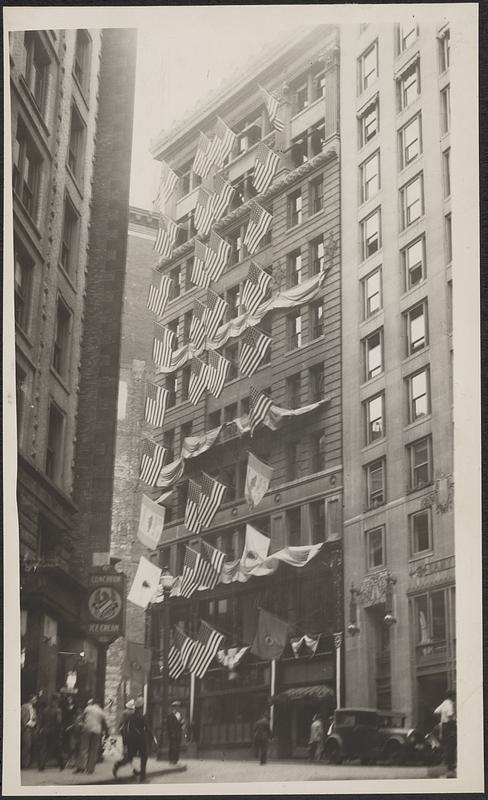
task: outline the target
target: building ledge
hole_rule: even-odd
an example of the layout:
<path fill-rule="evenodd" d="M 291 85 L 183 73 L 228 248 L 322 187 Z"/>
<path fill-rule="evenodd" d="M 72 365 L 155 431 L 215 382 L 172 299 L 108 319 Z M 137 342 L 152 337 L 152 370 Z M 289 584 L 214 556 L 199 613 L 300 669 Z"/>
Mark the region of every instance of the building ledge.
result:
<path fill-rule="evenodd" d="M 30 458 L 20 451 L 18 451 L 18 458 L 19 472 L 22 467 L 35 478 L 45 489 L 51 493 L 55 493 L 57 498 L 60 502 L 71 513 L 78 513 L 78 508 L 70 496 L 68 495 L 50 479 L 45 474 Z"/>

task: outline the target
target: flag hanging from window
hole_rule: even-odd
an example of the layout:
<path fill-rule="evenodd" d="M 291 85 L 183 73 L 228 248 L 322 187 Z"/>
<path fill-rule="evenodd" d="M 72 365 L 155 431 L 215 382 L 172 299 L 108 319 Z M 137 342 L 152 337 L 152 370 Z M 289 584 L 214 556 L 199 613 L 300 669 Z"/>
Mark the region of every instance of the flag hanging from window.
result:
<path fill-rule="evenodd" d="M 272 220 L 272 215 L 254 201 L 252 200 L 250 217 L 244 240 L 244 244 L 250 254 L 254 253 L 258 247 L 259 243 L 270 227 Z"/>
<path fill-rule="evenodd" d="M 205 268 L 211 280 L 218 281 L 222 274 L 229 260 L 231 249 L 231 245 L 223 239 L 213 230 L 212 230 L 207 248 L 207 252 Z"/>
<path fill-rule="evenodd" d="M 212 340 L 216 333 L 228 308 L 228 303 L 224 300 L 209 287 L 207 290 L 207 308 L 205 320 L 206 335 L 208 340 Z"/>
<path fill-rule="evenodd" d="M 189 341 L 194 345 L 197 350 L 201 350 L 205 344 L 206 335 L 205 326 L 206 308 L 199 300 L 195 300 L 194 302 L 189 334 Z"/>
<path fill-rule="evenodd" d="M 274 469 L 259 459 L 253 454 L 249 452 L 245 486 L 245 497 L 250 507 L 253 508 L 259 504 L 268 490 Z"/>
<path fill-rule="evenodd" d="M 231 200 L 235 190 L 233 186 L 220 175 L 216 174 L 214 177 L 214 188 L 213 213 L 214 217 L 217 221 L 222 218 Z"/>
<path fill-rule="evenodd" d="M 160 211 L 164 211 L 165 205 L 175 190 L 178 182 L 178 177 L 165 161 L 161 161 L 161 166 L 160 179 L 157 197 L 155 201 L 155 204 Z"/>
<path fill-rule="evenodd" d="M 258 147 L 254 165 L 253 184 L 258 193 L 265 192 L 270 185 L 280 165 L 280 156 L 271 149 L 262 141 Z"/>
<path fill-rule="evenodd" d="M 230 366 L 230 361 L 213 350 L 208 350 L 208 368 L 207 385 L 208 391 L 216 397 L 219 397 L 223 389 L 228 373 Z"/>
<path fill-rule="evenodd" d="M 140 479 L 147 484 L 151 486 L 155 486 L 166 455 L 166 449 L 150 439 L 147 438 L 143 440 L 142 449 L 140 469 Z"/>
<path fill-rule="evenodd" d="M 251 385 L 250 387 L 249 402 L 249 414 L 251 433 L 252 437 L 258 425 L 264 422 L 273 404 L 271 398 Z"/>
<path fill-rule="evenodd" d="M 279 111 L 280 102 L 276 96 L 265 89 L 265 88 L 258 84 L 261 93 L 265 103 L 271 125 L 278 131 L 284 131 L 284 124 L 278 115 Z"/>
<path fill-rule="evenodd" d="M 208 235 L 214 218 L 213 209 L 214 193 L 210 190 L 203 186 L 200 186 L 198 192 L 197 199 L 194 211 L 194 223 L 198 233 L 202 236 Z"/>
<path fill-rule="evenodd" d="M 195 534 L 201 533 L 201 525 L 198 518 L 198 507 L 200 499 L 201 489 L 200 485 L 190 479 L 188 486 L 188 491 L 186 504 L 184 524 L 188 531 Z"/>
<path fill-rule="evenodd" d="M 261 332 L 255 328 L 251 327 L 246 329 L 242 337 L 239 358 L 239 368 L 241 373 L 249 377 L 256 371 L 265 355 L 271 343 L 271 337 Z"/>
<path fill-rule="evenodd" d="M 202 473 L 201 493 L 198 510 L 199 519 L 203 528 L 209 528 L 214 517 L 221 503 L 226 490 L 226 486 L 215 479 L 209 476 L 205 473 Z"/>
<path fill-rule="evenodd" d="M 261 608 L 259 614 L 257 631 L 251 647 L 251 653 L 264 660 L 270 660 L 279 659 L 282 654 L 287 642 L 288 632 L 288 623 L 265 610 Z"/>
<path fill-rule="evenodd" d="M 156 270 L 153 270 L 152 278 L 149 290 L 147 302 L 147 307 L 159 317 L 162 317 L 168 301 L 171 289 L 173 283 L 172 279 Z"/>
<path fill-rule="evenodd" d="M 202 288 L 208 288 L 210 281 L 210 277 L 206 271 L 205 266 L 207 255 L 207 247 L 199 240 L 195 238 L 194 251 L 194 257 L 191 275 L 191 281 L 198 286 Z"/>
<path fill-rule="evenodd" d="M 158 545 L 163 531 L 166 508 L 153 501 L 147 496 L 142 494 L 140 514 L 137 535 L 138 539 L 147 547 L 152 550 L 156 549 Z"/>
<path fill-rule="evenodd" d="M 225 553 L 213 547 L 202 540 L 201 543 L 201 558 L 203 567 L 200 588 L 204 588 L 208 590 L 214 589 L 218 582 L 221 574 L 226 555 Z"/>
<path fill-rule="evenodd" d="M 200 132 L 196 155 L 193 162 L 192 171 L 197 175 L 203 178 L 207 177 L 210 173 L 214 164 L 209 157 L 209 151 L 211 143 L 207 136 L 204 133 Z"/>
<path fill-rule="evenodd" d="M 201 558 L 199 553 L 190 547 L 186 547 L 185 554 L 180 591 L 180 596 L 188 598 L 195 592 L 200 583 L 200 564 Z"/>
<path fill-rule="evenodd" d="M 154 336 L 152 354 L 153 360 L 156 366 L 168 368 L 171 364 L 171 359 L 173 351 L 174 332 L 163 326 L 158 323 L 154 323 Z"/>
<path fill-rule="evenodd" d="M 170 258 L 172 257 L 178 231 L 178 224 L 165 215 L 163 213 L 160 217 L 158 233 L 154 243 L 153 249 L 161 256 L 164 258 Z"/>
<path fill-rule="evenodd" d="M 168 657 L 168 671 L 171 678 L 176 680 L 184 671 L 188 664 L 195 646 L 195 642 L 189 637 L 176 625 L 173 632 L 173 640 Z"/>
<path fill-rule="evenodd" d="M 207 385 L 207 380 L 208 366 L 197 357 L 193 357 L 191 362 L 189 383 L 188 394 L 188 398 L 193 405 L 197 405 Z"/>
<path fill-rule="evenodd" d="M 214 136 L 210 144 L 208 155 L 209 159 L 219 167 L 223 167 L 226 159 L 230 154 L 234 146 L 236 135 L 228 125 L 218 116 L 214 132 Z"/>
<path fill-rule="evenodd" d="M 167 399 L 169 394 L 168 390 L 161 386 L 149 382 L 146 389 L 145 408 L 144 418 L 146 422 L 157 427 L 162 427 L 163 425 L 166 408 Z"/>
<path fill-rule="evenodd" d="M 195 674 L 199 679 L 203 678 L 210 664 L 214 658 L 222 643 L 224 636 L 214 629 L 204 621 L 202 619 L 189 667 L 191 672 Z"/>
<path fill-rule="evenodd" d="M 271 276 L 264 272 L 256 263 L 251 262 L 249 268 L 246 282 L 244 286 L 242 298 L 242 303 L 250 314 L 254 313 L 264 299 L 271 283 Z"/>

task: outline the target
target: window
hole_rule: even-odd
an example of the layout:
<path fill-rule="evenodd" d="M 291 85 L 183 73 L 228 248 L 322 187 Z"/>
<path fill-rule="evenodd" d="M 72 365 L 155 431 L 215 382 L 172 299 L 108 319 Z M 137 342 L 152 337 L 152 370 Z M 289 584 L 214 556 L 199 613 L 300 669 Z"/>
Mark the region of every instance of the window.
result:
<path fill-rule="evenodd" d="M 411 555 L 414 556 L 432 550 L 431 525 L 430 509 L 426 509 L 409 516 L 410 546 Z"/>
<path fill-rule="evenodd" d="M 453 328 L 453 288 L 452 281 L 448 281 L 447 286 L 447 318 L 448 332 L 452 334 Z"/>
<path fill-rule="evenodd" d="M 418 59 L 403 72 L 398 80 L 398 96 L 399 110 L 404 110 L 415 101 L 420 93 L 420 73 Z"/>
<path fill-rule="evenodd" d="M 359 116 L 359 133 L 360 147 L 362 147 L 368 142 L 373 139 L 379 130 L 379 102 L 377 98 L 369 104 Z"/>
<path fill-rule="evenodd" d="M 365 374 L 365 380 L 368 380 L 379 375 L 383 372 L 383 336 L 382 329 L 379 329 L 364 340 Z"/>
<path fill-rule="evenodd" d="M 450 91 L 450 86 L 448 84 L 441 92 L 441 131 L 443 135 L 450 131 L 451 123 Z"/>
<path fill-rule="evenodd" d="M 240 401 L 240 416 L 243 417 L 248 415 L 249 413 L 249 398 L 248 396 L 243 398 Z"/>
<path fill-rule="evenodd" d="M 291 409 L 299 408 L 301 403 L 301 373 L 300 372 L 288 377 L 286 380 L 287 397 L 288 407 Z"/>
<path fill-rule="evenodd" d="M 171 463 L 174 459 L 175 429 L 164 430 L 162 445 L 167 451 L 165 458 L 167 463 Z"/>
<path fill-rule="evenodd" d="M 17 439 L 20 446 L 22 439 L 22 429 L 26 403 L 26 396 L 28 392 L 27 377 L 27 373 L 16 363 L 16 404 L 17 426 Z"/>
<path fill-rule="evenodd" d="M 245 152 L 262 139 L 261 115 L 246 119 L 236 126 L 233 126 L 234 130 L 239 131 L 237 141 L 237 151 L 236 155 Z"/>
<path fill-rule="evenodd" d="M 287 546 L 301 546 L 301 510 L 299 506 L 298 508 L 286 510 Z"/>
<path fill-rule="evenodd" d="M 452 221 L 451 214 L 447 214 L 445 217 L 445 241 L 447 262 L 448 264 L 452 262 Z"/>
<path fill-rule="evenodd" d="M 360 93 L 364 91 L 375 81 L 378 76 L 378 59 L 377 44 L 376 42 L 371 45 L 358 60 L 359 76 L 359 91 Z"/>
<path fill-rule="evenodd" d="M 363 315 L 364 319 L 367 319 L 382 308 L 382 286 L 381 269 L 377 269 L 362 280 L 363 306 Z"/>
<path fill-rule="evenodd" d="M 226 239 L 231 246 L 230 257 L 230 266 L 238 263 L 242 260 L 243 256 L 243 241 L 240 228 L 239 230 L 230 232 Z"/>
<path fill-rule="evenodd" d="M 401 53 L 408 49 L 418 37 L 418 28 L 417 24 L 413 22 L 398 25 L 398 52 Z"/>
<path fill-rule="evenodd" d="M 365 420 L 366 426 L 365 437 L 365 441 L 367 445 L 372 443 L 384 437 L 385 433 L 384 410 L 384 395 L 381 394 L 366 401 L 364 405 L 365 411 Z"/>
<path fill-rule="evenodd" d="M 77 181 L 81 181 L 83 176 L 84 160 L 85 130 L 85 125 L 76 107 L 73 105 L 71 109 L 71 113 L 70 134 L 68 150 L 68 165 L 73 175 Z"/>
<path fill-rule="evenodd" d="M 366 552 L 367 570 L 370 571 L 383 567 L 386 563 L 385 554 L 384 529 L 383 527 L 379 527 L 365 531 L 366 543 Z"/>
<path fill-rule="evenodd" d="M 292 253 L 288 254 L 287 259 L 288 285 L 290 287 L 298 285 L 302 282 L 302 260 L 301 251 L 297 250 Z"/>
<path fill-rule="evenodd" d="M 228 370 L 226 383 L 238 377 L 238 369 L 239 347 L 237 343 L 233 343 L 235 344 L 228 345 L 224 348 L 223 355 L 226 358 L 230 361 L 230 366 Z"/>
<path fill-rule="evenodd" d="M 310 504 L 311 531 L 312 537 L 312 544 L 317 544 L 324 541 L 326 537 L 325 520 L 325 503 L 323 499 Z"/>
<path fill-rule="evenodd" d="M 187 162 L 181 169 L 179 173 L 179 178 L 178 195 L 180 199 L 187 195 L 201 184 L 201 177 L 192 171 L 192 162 Z"/>
<path fill-rule="evenodd" d="M 407 184 L 400 190 L 402 214 L 402 227 L 406 228 L 422 217 L 424 213 L 423 188 L 423 176 L 419 175 Z"/>
<path fill-rule="evenodd" d="M 236 499 L 237 494 L 236 469 L 236 465 L 233 464 L 222 469 L 219 474 L 219 479 L 226 487 L 225 498 L 225 502 L 230 502 Z"/>
<path fill-rule="evenodd" d="M 288 349 L 290 350 L 295 349 L 300 347 L 302 343 L 302 318 L 300 308 L 287 316 L 288 338 Z"/>
<path fill-rule="evenodd" d="M 192 421 L 188 421 L 188 422 L 182 424 L 180 430 L 180 447 L 183 443 L 184 439 L 191 436 L 192 434 Z"/>
<path fill-rule="evenodd" d="M 324 191 L 323 176 L 320 177 L 309 183 L 309 213 L 312 215 L 322 210 L 324 206 Z"/>
<path fill-rule="evenodd" d="M 302 222 L 302 200 L 301 191 L 299 190 L 288 196 L 287 201 L 288 227 L 294 227 Z"/>
<path fill-rule="evenodd" d="M 176 405 L 176 400 L 178 385 L 178 380 L 176 374 L 171 375 L 167 375 L 165 381 L 165 387 L 168 391 L 167 404 L 168 409 Z"/>
<path fill-rule="evenodd" d="M 42 160 L 33 142 L 27 133 L 20 119 L 17 126 L 16 137 L 14 141 L 13 164 L 13 188 L 31 218 L 36 222 L 39 193 L 41 180 Z"/>
<path fill-rule="evenodd" d="M 31 299 L 32 289 L 32 280 L 34 263 L 26 254 L 23 250 L 15 246 L 14 249 L 14 284 L 15 322 L 26 332 L 28 332 L 30 319 Z"/>
<path fill-rule="evenodd" d="M 191 365 L 186 365 L 182 371 L 182 398 L 181 396 L 182 401 L 186 401 L 188 398 L 190 377 L 191 373 Z"/>
<path fill-rule="evenodd" d="M 314 340 L 324 335 L 324 300 L 320 300 L 310 304 L 310 340 Z"/>
<path fill-rule="evenodd" d="M 316 473 L 325 469 L 325 431 L 321 430 L 312 434 L 310 438 L 311 463 L 312 473 Z"/>
<path fill-rule="evenodd" d="M 296 167 L 300 166 L 308 160 L 308 155 L 307 138 L 306 134 L 292 140 L 291 147 L 291 158 L 293 166 Z"/>
<path fill-rule="evenodd" d="M 179 264 L 170 271 L 169 276 L 173 282 L 171 288 L 171 300 L 175 299 L 180 296 L 182 289 L 182 279 L 183 277 L 181 267 Z"/>
<path fill-rule="evenodd" d="M 41 114 L 44 115 L 49 75 L 49 69 L 50 61 L 42 45 L 39 35 L 33 31 L 27 31 L 24 35 L 25 61 L 25 80 Z"/>
<path fill-rule="evenodd" d="M 63 441 L 64 415 L 51 401 L 49 409 L 45 470 L 48 477 L 55 481 L 60 480 L 62 471 L 62 449 Z"/>
<path fill-rule="evenodd" d="M 325 72 L 321 72 L 313 76 L 312 83 L 312 102 L 313 102 L 321 98 L 325 97 Z"/>
<path fill-rule="evenodd" d="M 385 479 L 385 461 L 381 459 L 370 464 L 365 467 L 366 481 L 366 500 L 367 508 L 373 508 L 384 504 L 386 500 Z"/>
<path fill-rule="evenodd" d="M 226 297 L 226 302 L 228 303 L 227 316 L 228 320 L 236 318 L 239 314 L 240 308 L 240 284 L 227 290 Z"/>
<path fill-rule="evenodd" d="M 425 279 L 425 242 L 423 236 L 405 247 L 402 251 L 402 256 L 405 278 L 405 282 L 406 290 L 413 288 Z"/>
<path fill-rule="evenodd" d="M 192 311 L 187 311 L 189 312 L 185 312 L 183 320 L 183 344 L 187 344 L 189 341 L 190 332 L 193 313 Z"/>
<path fill-rule="evenodd" d="M 325 397 L 325 384 L 324 365 L 322 361 L 321 363 L 317 364 L 310 368 L 309 373 L 310 400 L 313 402 L 317 402 Z"/>
<path fill-rule="evenodd" d="M 208 430 L 212 430 L 220 426 L 221 422 L 221 408 L 208 415 L 208 422 L 207 426 Z"/>
<path fill-rule="evenodd" d="M 87 30 L 78 30 L 76 36 L 76 44 L 73 71 L 80 87 L 86 94 L 88 90 L 89 86 L 91 51 L 91 40 Z"/>
<path fill-rule="evenodd" d="M 295 97 L 294 112 L 298 113 L 309 105 L 308 96 L 308 83 L 306 82 L 297 88 L 295 92 Z"/>
<path fill-rule="evenodd" d="M 442 158 L 443 160 L 443 170 L 444 192 L 445 199 L 451 195 L 451 190 L 450 167 L 450 149 L 448 149 L 443 152 Z"/>
<path fill-rule="evenodd" d="M 315 275 L 319 273 L 324 269 L 325 263 L 325 247 L 323 237 L 320 237 L 310 242 L 310 255 L 309 257 L 310 265 L 309 269 L 310 275 Z"/>
<path fill-rule="evenodd" d="M 297 462 L 299 445 L 297 441 L 286 443 L 286 481 L 292 481 L 296 479 L 298 475 L 298 464 Z"/>
<path fill-rule="evenodd" d="M 361 202 L 365 202 L 375 196 L 378 192 L 380 188 L 380 176 L 379 151 L 377 151 L 360 166 L 361 184 Z"/>
<path fill-rule="evenodd" d="M 406 322 L 407 344 L 407 355 L 410 355 L 424 348 L 428 344 L 427 327 L 427 302 L 423 301 L 411 309 L 407 311 L 405 316 Z"/>
<path fill-rule="evenodd" d="M 415 600 L 416 633 L 418 645 L 424 645 L 420 649 L 420 656 L 430 656 L 435 651 L 433 646 L 436 642 L 440 646 L 444 648 L 447 634 L 446 602 L 444 589 L 414 598 Z"/>
<path fill-rule="evenodd" d="M 68 274 L 73 275 L 76 271 L 78 251 L 78 242 L 79 216 L 70 200 L 66 195 L 64 202 L 64 211 L 60 258 L 60 263 L 63 268 Z"/>
<path fill-rule="evenodd" d="M 379 250 L 381 246 L 380 221 L 380 210 L 378 209 L 361 221 L 362 256 L 365 260 Z"/>
<path fill-rule="evenodd" d="M 224 408 L 224 422 L 231 422 L 237 418 L 238 414 L 237 403 L 232 403 Z"/>
<path fill-rule="evenodd" d="M 432 482 L 432 455 L 431 440 L 429 436 L 408 446 L 410 474 L 410 490 L 416 490 L 428 485 Z"/>
<path fill-rule="evenodd" d="M 262 357 L 260 366 L 271 363 L 272 353 L 272 315 L 268 315 L 260 322 L 260 331 L 269 337 L 270 337 L 270 343 L 263 357 Z"/>
<path fill-rule="evenodd" d="M 408 407 L 409 411 L 408 418 L 409 424 L 429 414 L 430 410 L 429 372 L 427 368 L 411 376 L 407 379 L 408 397 Z"/>
<path fill-rule="evenodd" d="M 399 130 L 400 152 L 400 161 L 402 169 L 412 162 L 414 159 L 420 155 L 422 151 L 421 128 L 421 117 L 419 113 L 404 126 Z"/>
<path fill-rule="evenodd" d="M 177 495 L 176 499 L 177 505 L 177 518 L 184 518 L 187 500 L 189 486 L 189 482 L 185 480 L 185 481 L 177 486 Z"/>
<path fill-rule="evenodd" d="M 446 71 L 450 65 L 450 31 L 447 29 L 439 39 L 439 68 L 441 73 Z"/>
<path fill-rule="evenodd" d="M 66 305 L 60 296 L 57 297 L 56 320 L 54 342 L 52 360 L 52 367 L 62 379 L 67 377 L 69 366 L 70 339 L 71 333 L 71 313 Z"/>
<path fill-rule="evenodd" d="M 327 500 L 327 539 L 336 539 L 342 537 L 342 499 L 335 497 L 337 498 L 331 498 Z"/>
<path fill-rule="evenodd" d="M 189 291 L 197 285 L 193 283 L 191 276 L 192 276 L 193 264 L 194 260 L 195 259 L 191 258 L 186 261 L 185 266 L 185 291 Z"/>

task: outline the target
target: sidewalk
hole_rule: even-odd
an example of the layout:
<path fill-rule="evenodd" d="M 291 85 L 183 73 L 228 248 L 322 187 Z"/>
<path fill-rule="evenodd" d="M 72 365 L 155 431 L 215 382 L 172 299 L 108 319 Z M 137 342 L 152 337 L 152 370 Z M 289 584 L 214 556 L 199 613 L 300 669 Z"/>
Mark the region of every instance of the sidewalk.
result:
<path fill-rule="evenodd" d="M 102 763 L 97 764 L 95 771 L 92 775 L 84 774 L 74 774 L 72 768 L 67 768 L 62 771 L 55 767 L 49 767 L 41 772 L 34 768 L 21 770 L 21 782 L 23 786 L 62 785 L 89 785 L 118 784 L 135 784 L 139 782 L 138 776 L 132 776 L 132 767 L 128 765 L 120 768 L 117 779 L 112 776 L 113 761 L 106 760 Z M 146 773 L 148 778 L 158 777 L 185 772 L 187 768 L 186 764 L 169 765 L 164 761 L 159 761 L 154 758 L 148 758 Z M 138 759 L 135 759 L 135 766 L 138 767 Z"/>

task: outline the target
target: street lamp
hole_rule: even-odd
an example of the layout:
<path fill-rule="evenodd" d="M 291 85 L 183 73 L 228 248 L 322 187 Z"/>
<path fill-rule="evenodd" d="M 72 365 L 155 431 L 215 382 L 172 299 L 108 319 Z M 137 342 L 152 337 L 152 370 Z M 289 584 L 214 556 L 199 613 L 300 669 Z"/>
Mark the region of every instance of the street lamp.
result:
<path fill-rule="evenodd" d="M 385 614 L 383 620 L 385 626 L 389 628 L 397 622 L 394 612 L 394 604 L 393 587 L 396 583 L 396 579 L 390 575 L 386 576 L 385 599 Z"/>
<path fill-rule="evenodd" d="M 358 615 L 357 602 L 356 597 L 360 595 L 360 591 L 354 587 L 352 583 L 350 591 L 351 597 L 350 601 L 349 614 L 349 623 L 347 629 L 349 635 L 354 636 L 360 632 L 360 627 L 358 621 Z"/>
<path fill-rule="evenodd" d="M 175 579 L 171 574 L 167 566 L 164 566 L 162 571 L 160 583 L 163 593 L 163 598 L 162 609 L 163 613 L 162 648 L 162 661 L 163 665 L 162 686 L 161 724 L 158 751 L 157 757 L 159 761 L 163 759 L 164 741 L 164 736 L 166 723 L 165 716 L 167 713 L 169 685 L 169 670 L 168 665 L 170 634 L 170 625 L 169 602 L 170 593 Z"/>

